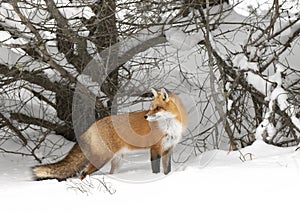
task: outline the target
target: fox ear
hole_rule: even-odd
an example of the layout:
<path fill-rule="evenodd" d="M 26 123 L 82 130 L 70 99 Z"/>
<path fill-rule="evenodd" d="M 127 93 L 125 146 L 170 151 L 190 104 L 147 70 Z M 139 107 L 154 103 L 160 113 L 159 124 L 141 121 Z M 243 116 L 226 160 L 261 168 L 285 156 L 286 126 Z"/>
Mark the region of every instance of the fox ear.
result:
<path fill-rule="evenodd" d="M 161 95 L 163 96 L 163 100 L 166 101 L 170 100 L 169 99 L 169 97 L 167 92 L 163 87 L 161 90 Z"/>
<path fill-rule="evenodd" d="M 158 94 L 156 90 L 152 88 L 151 89 L 151 90 L 155 98 L 159 95 Z"/>

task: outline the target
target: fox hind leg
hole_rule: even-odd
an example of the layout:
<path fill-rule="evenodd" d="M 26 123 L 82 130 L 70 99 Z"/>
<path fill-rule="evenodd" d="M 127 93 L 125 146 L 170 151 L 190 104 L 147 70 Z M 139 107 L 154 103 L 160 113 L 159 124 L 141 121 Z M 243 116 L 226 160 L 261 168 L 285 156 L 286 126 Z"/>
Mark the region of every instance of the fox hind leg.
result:
<path fill-rule="evenodd" d="M 117 155 L 112 159 L 111 164 L 110 174 L 113 174 L 117 172 L 118 170 L 119 169 L 124 157 L 124 154 L 120 154 L 118 155 Z"/>
<path fill-rule="evenodd" d="M 102 157 L 98 156 L 98 160 L 94 160 L 92 164 L 91 161 L 86 168 L 82 171 L 80 175 L 80 179 L 83 180 L 86 176 L 91 174 L 102 168 L 104 165 L 112 159 L 113 155 L 110 155 L 105 158 L 99 159 Z"/>
<path fill-rule="evenodd" d="M 86 176 L 91 174 L 97 171 L 99 169 L 97 168 L 92 164 L 90 163 L 81 173 L 79 178 L 82 180 L 86 178 Z"/>

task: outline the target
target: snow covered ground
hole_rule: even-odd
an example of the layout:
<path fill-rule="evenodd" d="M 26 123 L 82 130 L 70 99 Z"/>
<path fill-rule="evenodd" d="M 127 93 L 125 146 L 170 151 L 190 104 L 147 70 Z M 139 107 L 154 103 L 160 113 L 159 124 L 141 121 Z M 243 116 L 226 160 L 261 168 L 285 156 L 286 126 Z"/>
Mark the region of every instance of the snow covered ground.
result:
<path fill-rule="evenodd" d="M 281 148 L 270 146 L 261 142 L 257 142 L 251 146 L 232 153 L 220 150 L 209 151 L 193 159 L 181 166 L 179 170 L 164 178 L 140 184 L 120 181 L 124 176 L 131 177 L 145 177 L 155 179 L 158 175 L 152 174 L 148 167 L 136 169 L 130 168 L 130 164 L 125 164 L 120 173 L 111 177 L 95 174 L 84 182 L 74 178 L 64 182 L 58 182 L 54 180 L 49 180 L 37 182 L 31 179 L 30 166 L 37 164 L 32 160 L 8 155 L 0 157 L 0 193 L 1 215 L 18 216 L 60 216 L 64 215 L 73 216 L 93 215 L 100 216 L 156 216 L 209 216 L 299 216 L 298 209 L 300 190 L 300 151 L 295 152 L 293 148 Z M 101 182 L 104 178 L 106 185 L 110 188 L 111 194 L 105 190 Z M 85 189 L 87 192 L 82 192 L 78 189 Z"/>

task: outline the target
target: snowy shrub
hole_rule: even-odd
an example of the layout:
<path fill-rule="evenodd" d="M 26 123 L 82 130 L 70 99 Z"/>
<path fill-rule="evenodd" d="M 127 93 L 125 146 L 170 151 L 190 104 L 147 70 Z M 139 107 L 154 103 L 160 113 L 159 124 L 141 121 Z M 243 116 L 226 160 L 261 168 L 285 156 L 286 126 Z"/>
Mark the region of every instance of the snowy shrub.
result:
<path fill-rule="evenodd" d="M 230 145 L 233 149 L 250 145 L 256 140 L 263 140 L 267 143 L 279 146 L 299 145 L 300 131 L 299 85 L 300 78 L 298 57 L 300 52 L 299 43 L 300 24 L 299 5 L 296 1 L 267 1 L 263 3 L 244 1 L 199 1 L 115 1 L 79 0 L 19 1 L 13 0 L 0 2 L 0 101 L 0 133 L 3 139 L 0 149 L 7 152 L 32 156 L 41 161 L 44 157 L 53 156 L 52 152 L 59 149 L 67 143 L 76 141 L 74 125 L 82 125 L 80 132 L 84 131 L 93 121 L 114 113 L 145 109 L 149 107 L 150 94 L 148 90 L 152 87 L 165 87 L 184 98 L 189 111 L 190 126 L 182 144 L 181 152 L 197 153 L 214 148 L 228 149 Z M 83 87 L 83 97 L 78 102 L 93 106 L 85 112 L 95 115 L 89 121 L 76 112 L 77 123 L 74 123 L 74 105 L 73 98 L 78 86 Z M 8 143 L 10 139 L 19 140 L 20 147 L 10 147 Z M 59 135 L 66 142 L 53 140 L 53 134 Z M 89 64 L 97 59 L 102 61 L 103 65 Z"/>

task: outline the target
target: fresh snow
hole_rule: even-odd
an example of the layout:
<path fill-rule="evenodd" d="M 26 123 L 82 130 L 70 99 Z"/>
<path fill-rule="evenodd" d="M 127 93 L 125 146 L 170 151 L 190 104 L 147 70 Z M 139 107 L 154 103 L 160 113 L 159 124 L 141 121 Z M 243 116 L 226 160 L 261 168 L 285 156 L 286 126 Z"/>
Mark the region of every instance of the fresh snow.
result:
<path fill-rule="evenodd" d="M 237 55 L 233 58 L 232 62 L 234 66 L 235 67 L 236 67 L 242 70 L 250 70 L 250 69 L 254 71 L 259 71 L 258 66 L 256 62 L 249 62 L 247 58 L 244 53 L 243 55 L 242 53 Z"/>
<path fill-rule="evenodd" d="M 235 152 L 230 152 L 219 150 L 212 150 L 190 160 L 186 163 L 181 165 L 180 170 L 176 171 L 169 175 L 155 181 L 138 184 L 122 181 L 123 177 L 149 177 L 154 179 L 161 175 L 151 174 L 150 167 L 140 168 L 131 168 L 129 163 L 120 173 L 113 176 L 105 176 L 104 180 L 112 194 L 108 193 L 101 184 L 103 176 L 98 173 L 89 177 L 83 182 L 76 178 L 63 182 L 53 180 L 39 181 L 41 182 L 32 181 L 30 169 L 36 162 L 26 158 L 21 158 L 10 155 L 2 155 L 0 159 L 0 194 L 1 214 L 12 216 L 55 216 L 59 215 L 78 216 L 98 215 L 103 216 L 109 215 L 114 216 L 153 216 L 153 213 L 161 215 L 174 216 L 287 216 L 298 216 L 298 197 L 300 193 L 299 183 L 300 179 L 300 152 L 295 152 L 293 148 L 280 148 L 268 145 L 261 141 L 257 141 L 253 145 Z"/>
<path fill-rule="evenodd" d="M 261 93 L 265 95 L 267 95 L 267 94 L 270 90 L 271 83 L 269 82 L 265 79 L 261 77 L 261 76 L 250 71 L 247 71 L 246 74 L 246 81 L 250 84 L 257 90 Z"/>
<path fill-rule="evenodd" d="M 182 30 L 178 29 L 171 28 L 165 32 L 165 35 L 168 41 L 173 47 L 179 49 L 177 50 L 182 50 L 184 51 L 189 50 L 195 48 L 195 47 L 200 41 L 204 39 L 204 36 L 202 32 L 197 32 L 199 33 L 189 35 L 183 32 Z"/>
<path fill-rule="evenodd" d="M 85 17 L 83 18 L 89 19 L 95 15 L 91 8 L 89 7 L 73 7 L 67 6 L 69 7 L 63 7 L 59 9 L 60 13 L 67 19 L 76 18 L 80 17 L 78 18 Z"/>
<path fill-rule="evenodd" d="M 276 100 L 280 110 L 286 112 L 291 119 L 292 123 L 300 130 L 300 121 L 295 115 L 295 110 L 293 105 L 288 102 L 288 93 L 282 86 L 282 74 L 284 70 L 281 64 L 276 63 L 276 71 L 274 75 L 269 76 L 268 81 L 263 79 L 259 76 L 252 73 L 252 76 L 256 76 L 256 79 L 252 79 L 248 78 L 248 82 L 252 84 L 258 91 L 263 87 L 267 88 L 266 92 L 265 90 L 266 98 L 269 102 L 268 110 L 265 115 L 264 120 L 260 124 L 256 130 L 256 139 L 262 139 L 264 133 L 267 132 L 267 139 L 272 138 L 276 133 L 276 129 L 273 124 L 269 122 L 269 118 L 274 111 L 274 104 Z M 272 82 L 277 84 L 273 91 L 270 91 L 271 86 Z M 299 132 L 295 132 L 298 136 Z"/>

